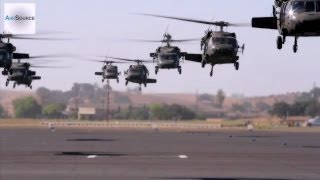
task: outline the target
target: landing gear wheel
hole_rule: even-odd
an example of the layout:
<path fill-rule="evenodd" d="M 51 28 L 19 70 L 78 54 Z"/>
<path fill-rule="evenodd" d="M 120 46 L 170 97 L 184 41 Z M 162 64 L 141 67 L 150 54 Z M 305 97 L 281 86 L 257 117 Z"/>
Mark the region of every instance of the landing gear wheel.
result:
<path fill-rule="evenodd" d="M 280 51 L 281 48 L 282 50 L 283 40 L 281 36 L 278 36 L 277 41 L 277 47 Z"/>
<path fill-rule="evenodd" d="M 125 85 L 127 86 L 128 85 L 128 81 L 126 81 Z"/>
<path fill-rule="evenodd" d="M 178 70 L 179 74 L 182 74 L 182 69 L 180 67 Z"/>
<path fill-rule="evenodd" d="M 14 83 L 13 86 L 14 89 L 16 87 L 16 83 Z"/>
<path fill-rule="evenodd" d="M 293 51 L 295 54 L 298 50 L 298 37 L 295 37 L 294 45 L 293 47 Z"/>
<path fill-rule="evenodd" d="M 205 69 L 206 61 L 206 60 L 202 60 L 201 64 L 203 69 L 204 67 Z"/>
<path fill-rule="evenodd" d="M 212 65 L 210 73 L 210 77 L 214 76 L 213 75 L 213 65 Z"/>
<path fill-rule="evenodd" d="M 147 83 L 144 83 L 144 86 L 147 87 Z"/>
<path fill-rule="evenodd" d="M 237 63 L 234 63 L 235 69 L 238 70 L 239 70 L 239 66 L 240 66 L 239 62 L 235 62 Z"/>
<path fill-rule="evenodd" d="M 117 79 L 117 83 L 119 83 L 119 79 Z"/>
<path fill-rule="evenodd" d="M 9 81 L 7 79 L 5 86 L 6 84 L 6 88 L 9 84 Z"/>
<path fill-rule="evenodd" d="M 104 81 L 104 79 L 102 79 L 102 84 Z"/>
<path fill-rule="evenodd" d="M 32 89 L 32 86 L 30 84 L 29 88 Z"/>
<path fill-rule="evenodd" d="M 298 47 L 299 46 L 295 45 L 293 47 L 293 52 L 296 53 L 297 53 Z"/>
<path fill-rule="evenodd" d="M 159 68 L 157 66 L 155 69 L 155 74 L 158 74 L 159 70 Z"/>

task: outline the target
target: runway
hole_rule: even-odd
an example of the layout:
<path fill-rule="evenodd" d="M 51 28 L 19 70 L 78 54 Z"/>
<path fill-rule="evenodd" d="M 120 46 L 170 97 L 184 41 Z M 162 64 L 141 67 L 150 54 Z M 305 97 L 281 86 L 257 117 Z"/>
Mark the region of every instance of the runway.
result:
<path fill-rule="evenodd" d="M 168 180 L 172 179 L 219 180 L 227 179 L 232 180 L 271 180 L 320 179 L 320 133 L 266 132 L 232 131 L 202 132 L 180 132 L 120 130 L 72 129 L 57 129 L 53 132 L 47 129 L 5 129 L 1 128 L 0 133 L 0 180 L 44 180 L 58 180 L 117 179 L 140 179 Z"/>

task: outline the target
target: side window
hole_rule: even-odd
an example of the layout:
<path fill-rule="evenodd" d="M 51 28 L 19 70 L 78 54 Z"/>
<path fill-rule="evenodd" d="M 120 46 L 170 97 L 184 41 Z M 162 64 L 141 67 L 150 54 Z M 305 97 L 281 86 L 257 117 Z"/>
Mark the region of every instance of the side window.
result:
<path fill-rule="evenodd" d="M 320 1 L 319 0 L 315 2 L 316 4 L 316 12 L 320 12 Z"/>
<path fill-rule="evenodd" d="M 226 38 L 221 38 L 221 44 L 226 44 Z"/>
<path fill-rule="evenodd" d="M 305 5 L 305 11 L 308 12 L 315 12 L 315 2 L 313 1 L 307 1 Z"/>
<path fill-rule="evenodd" d="M 303 1 L 294 1 L 292 4 L 292 9 L 294 12 L 295 13 L 300 13 L 305 11 L 305 2 Z"/>

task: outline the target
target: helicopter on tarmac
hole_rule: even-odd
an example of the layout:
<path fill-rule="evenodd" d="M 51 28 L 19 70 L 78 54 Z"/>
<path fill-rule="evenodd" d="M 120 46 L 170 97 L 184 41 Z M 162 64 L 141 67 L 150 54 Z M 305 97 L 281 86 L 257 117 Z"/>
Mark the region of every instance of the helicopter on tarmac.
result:
<path fill-rule="evenodd" d="M 316 37 L 320 36 L 320 0 L 275 0 L 275 4 L 273 7 L 273 17 L 256 17 L 252 18 L 252 27 L 256 28 L 271 29 L 278 30 L 280 35 L 277 38 L 277 48 L 280 50 L 286 42 L 286 38 L 290 36 L 295 38 L 293 47 L 293 51 L 295 54 L 298 50 L 298 37 Z"/>
<path fill-rule="evenodd" d="M 128 71 L 127 69 L 124 73 L 126 82 L 126 86 L 127 86 L 129 82 L 136 83 L 140 85 L 139 89 L 141 92 L 141 84 L 143 84 L 146 88 L 147 86 L 147 84 L 153 83 L 157 83 L 157 80 L 148 78 L 149 74 L 149 72 L 147 68 L 144 64 L 145 63 L 154 63 L 151 61 L 146 60 L 142 60 L 136 59 L 138 60 L 122 58 L 114 57 L 107 57 L 107 58 L 124 61 L 130 62 L 134 62 L 137 64 L 135 65 L 130 65 Z"/>
<path fill-rule="evenodd" d="M 182 69 L 180 65 L 180 62 L 185 59 L 186 52 L 181 52 L 180 48 L 176 46 L 172 46 L 171 43 L 177 43 L 195 41 L 200 39 L 186 39 L 180 40 L 172 39 L 172 36 L 166 31 L 166 32 L 163 36 L 163 40 L 140 40 L 138 41 L 149 42 L 159 42 L 167 44 L 165 46 L 161 46 L 157 48 L 155 53 L 150 53 L 150 57 L 152 57 L 153 61 L 157 63 L 157 65 L 155 68 L 155 74 L 158 74 L 160 68 L 161 69 L 178 69 L 179 74 L 183 73 L 182 72 Z"/>
<path fill-rule="evenodd" d="M 201 63 L 202 67 L 204 68 L 206 64 L 211 64 L 211 69 L 210 76 L 213 76 L 213 67 L 218 64 L 234 64 L 236 70 L 239 70 L 239 64 L 238 60 L 239 60 L 238 52 L 241 50 L 242 54 L 244 52 L 245 46 L 239 47 L 236 35 L 237 34 L 224 31 L 224 27 L 234 26 L 236 27 L 243 26 L 247 26 L 247 24 L 235 24 L 222 21 L 217 22 L 213 22 L 200 20 L 196 20 L 192 19 L 158 15 L 146 14 L 137 14 L 140 15 L 149 16 L 161 18 L 171 19 L 190 22 L 204 24 L 212 25 L 220 27 L 220 31 L 212 31 L 210 28 L 206 31 L 204 36 L 201 41 L 201 50 L 204 52 L 201 54 L 185 54 L 185 60 L 197 62 Z"/>

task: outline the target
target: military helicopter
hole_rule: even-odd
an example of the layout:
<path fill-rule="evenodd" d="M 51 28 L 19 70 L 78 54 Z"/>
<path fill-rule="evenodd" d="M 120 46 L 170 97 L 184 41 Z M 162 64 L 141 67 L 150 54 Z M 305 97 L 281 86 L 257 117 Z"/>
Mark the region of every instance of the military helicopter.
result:
<path fill-rule="evenodd" d="M 180 40 L 172 39 L 172 36 L 167 32 L 168 28 L 163 36 L 163 40 L 157 41 L 159 40 L 140 40 L 138 41 L 149 42 L 158 42 L 167 44 L 165 46 L 161 46 L 157 48 L 155 53 L 150 53 L 150 57 L 152 57 L 153 61 L 157 63 L 157 65 L 155 68 L 155 74 L 158 74 L 160 68 L 161 69 L 178 69 L 179 74 L 182 74 L 182 69 L 180 65 L 180 62 L 185 59 L 186 52 L 181 52 L 180 48 L 176 46 L 172 46 L 171 43 L 177 43 L 195 41 L 200 39 L 188 39 Z"/>
<path fill-rule="evenodd" d="M 36 76 L 36 71 L 34 71 L 30 70 L 30 67 L 39 67 L 37 66 L 33 66 L 29 63 L 27 63 L 13 62 L 8 74 L 7 73 L 8 77 L 6 81 L 6 86 L 10 85 L 9 84 L 9 81 L 14 81 L 13 88 L 15 88 L 17 84 L 18 85 L 25 85 L 31 89 L 32 89 L 32 85 L 31 85 L 33 80 L 40 80 L 41 78 L 40 76 Z"/>
<path fill-rule="evenodd" d="M 25 85 L 31 89 L 32 89 L 32 85 L 31 85 L 34 80 L 41 80 L 41 76 L 36 76 L 36 71 L 33 71 L 29 69 L 32 68 L 68 68 L 65 66 L 49 66 L 35 65 L 31 64 L 28 62 L 20 62 L 20 60 L 19 58 L 17 62 L 13 62 L 11 67 L 7 74 L 6 75 L 8 76 L 6 82 L 6 86 L 8 86 L 10 81 L 12 81 L 14 82 L 13 87 L 14 88 L 18 85 Z M 48 62 L 47 60 L 46 63 Z"/>
<path fill-rule="evenodd" d="M 141 92 L 141 84 L 144 84 L 145 87 L 147 87 L 147 84 L 153 83 L 157 83 L 157 80 L 155 79 L 150 79 L 148 78 L 149 74 L 149 72 L 147 68 L 144 64 L 145 63 L 154 63 L 151 61 L 146 60 L 142 60 L 136 59 L 138 60 L 122 58 L 114 57 L 107 57 L 107 58 L 124 61 L 130 62 L 134 62 L 137 64 L 135 65 L 131 65 L 130 64 L 129 69 L 124 72 L 126 82 L 126 86 L 127 86 L 129 82 L 136 83 L 140 85 L 139 89 Z"/>
<path fill-rule="evenodd" d="M 245 46 L 240 47 L 236 38 L 236 34 L 224 31 L 224 27 L 234 26 L 236 27 L 243 26 L 247 26 L 247 24 L 235 24 L 222 21 L 216 22 L 205 21 L 201 20 L 197 20 L 185 18 L 166 16 L 159 15 L 145 14 L 137 14 L 140 15 L 149 16 L 161 18 L 171 19 L 190 22 L 203 24 L 212 25 L 219 27 L 221 31 L 212 31 L 210 28 L 206 31 L 204 36 L 201 41 L 201 50 L 204 52 L 201 54 L 186 54 L 185 59 L 189 61 L 200 62 L 203 68 L 204 68 L 206 64 L 211 64 L 210 76 L 213 76 L 213 67 L 218 64 L 234 64 L 236 70 L 239 70 L 239 64 L 238 60 L 239 60 L 238 52 L 241 50 L 242 54 L 244 52 Z"/>
<path fill-rule="evenodd" d="M 122 73 L 118 71 L 118 67 L 112 64 L 119 63 L 124 63 L 122 62 L 110 61 L 106 59 L 107 60 L 89 60 L 91 61 L 104 63 L 103 67 L 102 68 L 102 72 L 95 72 L 95 75 L 100 76 L 102 76 L 102 81 L 103 83 L 106 79 L 108 80 L 112 79 L 116 79 L 118 84 L 119 82 L 119 75 Z"/>
<path fill-rule="evenodd" d="M 298 50 L 298 37 L 315 37 L 320 36 L 320 24 L 319 26 L 320 18 L 320 0 L 275 0 L 275 4 L 273 8 L 273 17 L 256 17 L 252 18 L 252 27 L 256 28 L 271 29 L 278 30 L 280 35 L 277 38 L 277 49 L 281 50 L 286 41 L 286 37 L 291 36 L 295 38 L 293 47 L 293 51 L 295 54 Z"/>
<path fill-rule="evenodd" d="M 0 68 L 4 68 L 4 72 L 3 70 L 2 74 L 7 74 L 7 72 L 10 68 L 12 64 L 12 60 L 14 59 L 29 58 L 26 54 L 16 53 L 15 54 L 16 48 L 12 43 L 10 43 L 10 39 L 25 40 L 42 40 L 49 41 L 47 40 L 59 41 L 64 40 L 62 41 L 69 40 L 73 40 L 75 39 L 56 38 L 34 37 L 30 37 L 30 35 L 20 35 L 4 34 L 0 34 Z M 39 36 L 41 34 L 40 32 Z"/>

